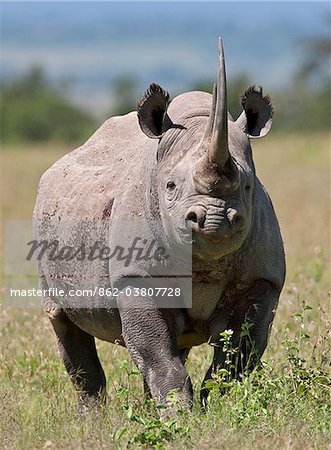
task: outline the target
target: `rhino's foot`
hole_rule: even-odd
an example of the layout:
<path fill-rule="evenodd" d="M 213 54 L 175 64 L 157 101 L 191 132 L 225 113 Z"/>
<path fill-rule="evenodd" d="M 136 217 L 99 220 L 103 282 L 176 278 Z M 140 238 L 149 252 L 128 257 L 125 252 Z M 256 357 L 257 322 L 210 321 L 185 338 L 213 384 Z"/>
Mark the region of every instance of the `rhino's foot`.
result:
<path fill-rule="evenodd" d="M 172 389 L 168 394 L 164 403 L 160 403 L 157 408 L 160 418 L 164 420 L 174 419 L 179 416 L 184 412 L 186 413 L 192 409 L 193 405 L 193 397 L 191 391 L 188 396 L 187 393 L 182 390 L 176 389 Z"/>
<path fill-rule="evenodd" d="M 90 395 L 87 393 L 78 393 L 78 416 L 92 415 L 91 414 L 95 415 L 99 415 L 102 411 L 106 403 L 106 393 L 104 388 L 101 392 L 96 395 Z"/>
<path fill-rule="evenodd" d="M 154 398 L 157 408 L 162 416 L 168 415 L 172 416 L 181 410 L 188 410 L 192 409 L 193 403 L 193 389 L 191 380 L 185 368 L 179 358 L 175 358 L 171 362 L 171 367 L 166 368 L 162 367 L 158 370 L 155 368 L 149 370 L 148 383 L 150 387 L 152 398 Z"/>

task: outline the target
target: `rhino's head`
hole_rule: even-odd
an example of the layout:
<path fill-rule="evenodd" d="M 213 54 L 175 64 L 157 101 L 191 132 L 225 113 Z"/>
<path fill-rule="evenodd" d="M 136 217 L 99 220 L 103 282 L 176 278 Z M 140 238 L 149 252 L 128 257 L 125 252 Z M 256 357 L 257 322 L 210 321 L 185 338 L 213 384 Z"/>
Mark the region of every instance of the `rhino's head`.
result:
<path fill-rule="evenodd" d="M 192 92 L 180 95 L 170 103 L 168 94 L 160 86 L 152 84 L 138 106 L 138 118 L 141 129 L 148 137 L 159 139 L 157 154 L 157 163 L 154 171 L 152 192 L 168 235 L 177 242 L 188 238 L 188 231 L 192 231 L 193 255 L 203 260 L 214 260 L 237 250 L 241 247 L 251 228 L 253 214 L 255 179 L 255 172 L 250 143 L 250 139 L 265 136 L 271 127 L 272 117 L 272 109 L 270 97 L 263 97 L 262 88 L 251 87 L 242 95 L 241 102 L 244 110 L 237 120 L 233 120 L 227 111 L 226 76 L 223 49 L 221 39 L 219 45 L 219 66 L 217 82 L 212 95 L 200 92 Z"/>

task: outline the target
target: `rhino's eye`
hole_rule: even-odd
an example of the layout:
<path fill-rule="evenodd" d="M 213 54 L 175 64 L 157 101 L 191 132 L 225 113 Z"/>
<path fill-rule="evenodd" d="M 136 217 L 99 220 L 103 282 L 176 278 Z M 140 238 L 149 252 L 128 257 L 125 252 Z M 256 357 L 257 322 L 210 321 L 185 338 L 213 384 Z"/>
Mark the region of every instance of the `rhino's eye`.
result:
<path fill-rule="evenodd" d="M 251 186 L 250 185 L 246 185 L 245 188 L 245 189 L 247 192 L 251 190 Z"/>
<path fill-rule="evenodd" d="M 169 181 L 167 184 L 167 188 L 169 191 L 173 191 L 176 187 L 176 185 L 173 181 Z"/>

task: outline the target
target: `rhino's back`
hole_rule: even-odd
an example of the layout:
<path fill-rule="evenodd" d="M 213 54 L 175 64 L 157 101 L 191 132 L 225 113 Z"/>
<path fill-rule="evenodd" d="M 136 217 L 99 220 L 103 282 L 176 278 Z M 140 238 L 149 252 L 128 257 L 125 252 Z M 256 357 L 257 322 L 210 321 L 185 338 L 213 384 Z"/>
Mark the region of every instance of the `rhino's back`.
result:
<path fill-rule="evenodd" d="M 143 156 L 153 143 L 141 131 L 138 124 L 136 113 L 132 112 L 124 116 L 114 117 L 106 121 L 84 145 L 61 158 L 49 169 L 45 172 L 39 183 L 37 199 L 33 217 L 38 220 L 52 219 L 95 220 L 106 218 L 110 215 L 114 199 L 122 196 L 129 185 L 134 184 L 137 178 L 137 165 L 142 164 Z"/>

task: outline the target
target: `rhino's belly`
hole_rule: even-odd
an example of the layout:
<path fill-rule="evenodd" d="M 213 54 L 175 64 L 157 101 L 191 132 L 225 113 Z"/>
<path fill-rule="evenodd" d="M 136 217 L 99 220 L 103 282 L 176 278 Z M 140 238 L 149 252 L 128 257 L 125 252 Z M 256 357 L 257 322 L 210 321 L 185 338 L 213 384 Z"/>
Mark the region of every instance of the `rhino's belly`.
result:
<path fill-rule="evenodd" d="M 99 309 L 94 311 L 74 310 L 65 311 L 70 320 L 83 330 L 95 337 L 101 340 L 125 346 L 122 334 L 121 320 L 117 309 L 105 310 Z M 177 337 L 177 345 L 179 349 L 201 345 L 207 341 L 206 334 L 193 330 L 181 332 Z"/>
<path fill-rule="evenodd" d="M 65 310 L 67 316 L 73 323 L 86 332 L 98 339 L 123 346 L 125 346 L 122 334 L 122 329 L 120 316 L 118 310 L 114 308 L 114 309 L 77 310 Z M 204 333 L 191 329 L 193 330 L 180 330 L 176 338 L 177 340 L 177 345 L 179 349 L 190 348 L 194 346 L 198 346 L 208 341 L 208 336 Z M 155 333 L 158 331 L 155 328 Z"/>
<path fill-rule="evenodd" d="M 121 345 L 125 345 L 122 336 L 122 331 L 121 322 L 118 310 L 116 308 L 108 309 L 97 308 L 93 310 L 76 309 L 74 310 L 65 310 L 66 314 L 71 321 L 80 328 L 91 335 L 101 340 Z"/>

